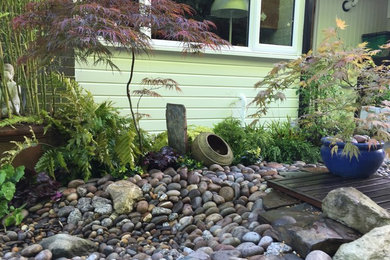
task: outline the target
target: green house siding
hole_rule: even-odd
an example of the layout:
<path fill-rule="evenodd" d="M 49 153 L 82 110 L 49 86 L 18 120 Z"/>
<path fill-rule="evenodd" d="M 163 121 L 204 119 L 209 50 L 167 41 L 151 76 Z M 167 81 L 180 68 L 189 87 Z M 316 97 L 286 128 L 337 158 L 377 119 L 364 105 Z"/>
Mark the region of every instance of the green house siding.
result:
<path fill-rule="evenodd" d="M 347 12 L 342 11 L 342 5 L 343 1 L 337 0 L 317 0 L 317 8 L 315 33 L 314 46 L 318 46 L 322 39 L 323 39 L 322 30 L 335 26 L 335 18 L 337 17 L 345 21 L 348 26 L 345 30 L 340 32 L 341 37 L 345 43 L 351 46 L 355 46 L 362 41 L 362 34 L 385 31 L 389 29 L 388 24 L 390 19 L 388 19 L 388 0 L 363 0 L 358 2 L 357 5 Z"/>
<path fill-rule="evenodd" d="M 139 89 L 141 80 L 146 77 L 153 78 L 170 78 L 178 82 L 182 91 L 178 93 L 172 90 L 162 90 L 158 92 L 164 97 L 159 98 L 153 97 L 143 97 L 140 103 L 140 108 L 139 112 L 149 114 L 150 117 L 141 120 L 141 127 L 152 132 L 162 131 L 166 129 L 165 116 L 165 108 L 167 103 L 184 104 L 187 109 L 187 120 L 188 124 L 211 126 L 227 117 L 232 116 L 239 118 L 242 111 L 242 103 L 239 95 L 244 95 L 249 103 L 257 93 L 253 86 L 257 81 L 261 80 L 278 60 L 270 59 L 217 54 L 204 54 L 199 56 L 183 55 L 179 52 L 169 51 L 156 51 L 151 55 L 139 55 L 135 64 L 135 72 L 132 89 Z M 104 65 L 95 66 L 77 63 L 75 72 L 77 81 L 86 89 L 91 91 L 97 101 L 111 100 L 120 110 L 123 115 L 130 115 L 128 103 L 126 96 L 126 83 L 128 79 L 131 60 L 129 55 L 116 51 L 113 60 L 122 72 L 112 71 Z M 295 118 L 297 114 L 298 100 L 294 89 L 286 91 L 287 100 L 281 103 L 274 103 L 270 111 L 261 121 L 290 117 Z M 247 124 L 253 120 L 247 116 L 255 111 L 252 106 L 245 110 Z M 135 105 L 139 98 L 135 97 L 133 101 Z"/>

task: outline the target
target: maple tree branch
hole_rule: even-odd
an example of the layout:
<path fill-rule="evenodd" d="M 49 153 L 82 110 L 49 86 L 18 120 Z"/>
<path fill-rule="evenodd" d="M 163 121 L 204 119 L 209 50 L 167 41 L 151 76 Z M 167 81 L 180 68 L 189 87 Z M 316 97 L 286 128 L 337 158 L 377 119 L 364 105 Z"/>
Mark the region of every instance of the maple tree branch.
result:
<path fill-rule="evenodd" d="M 143 148 L 142 140 L 140 131 L 138 123 L 138 121 L 135 116 L 135 115 L 131 98 L 130 83 L 131 85 L 134 73 L 135 57 L 135 53 L 134 48 L 131 48 L 132 59 L 130 71 L 130 76 L 126 86 L 126 92 L 128 100 L 132 118 L 134 125 L 135 130 L 137 133 L 138 136 L 139 148 L 142 155 L 144 153 Z"/>

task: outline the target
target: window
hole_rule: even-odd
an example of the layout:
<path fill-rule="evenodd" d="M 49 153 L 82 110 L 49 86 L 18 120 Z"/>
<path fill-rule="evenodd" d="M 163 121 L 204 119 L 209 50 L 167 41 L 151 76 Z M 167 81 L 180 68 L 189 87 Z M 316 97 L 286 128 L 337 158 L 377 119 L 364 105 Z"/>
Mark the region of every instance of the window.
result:
<path fill-rule="evenodd" d="M 215 33 L 232 43 L 233 47 L 222 51 L 225 54 L 232 54 L 250 56 L 259 56 L 287 58 L 299 55 L 301 51 L 303 30 L 304 10 L 304 4 L 305 0 L 175 0 L 176 2 L 188 4 L 195 9 L 196 13 L 195 19 L 200 20 L 206 19 L 215 23 L 217 27 Z M 154 41 L 156 47 L 171 47 L 175 46 L 174 42 L 160 39 Z"/>
<path fill-rule="evenodd" d="M 294 13 L 294 0 L 262 0 L 261 8 L 260 21 L 260 37 L 259 42 L 261 43 L 281 45 L 291 46 L 292 44 L 293 33 Z"/>

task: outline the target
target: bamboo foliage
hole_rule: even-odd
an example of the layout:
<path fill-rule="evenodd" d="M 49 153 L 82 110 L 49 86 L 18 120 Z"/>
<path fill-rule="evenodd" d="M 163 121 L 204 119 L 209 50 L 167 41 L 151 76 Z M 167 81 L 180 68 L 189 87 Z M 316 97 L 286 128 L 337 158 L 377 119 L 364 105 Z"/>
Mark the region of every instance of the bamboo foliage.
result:
<path fill-rule="evenodd" d="M 13 18 L 24 12 L 25 5 L 32 0 L 0 0 L 0 75 L 1 79 L 0 113 L 0 119 L 2 114 L 1 108 L 6 107 L 7 111 L 7 117 L 12 117 L 13 105 L 9 94 L 4 75 L 4 64 L 8 63 L 14 66 L 15 72 L 14 81 L 21 86 L 21 93 L 18 92 L 21 102 L 20 113 L 24 115 L 39 115 L 41 108 L 52 112 L 55 102 L 54 91 L 53 87 L 48 87 L 51 89 L 45 89 L 50 85 L 47 78 L 51 76 L 47 72 L 47 68 L 38 63 L 36 60 L 29 60 L 22 64 L 18 62 L 18 58 L 26 54 L 30 43 L 36 39 L 36 30 L 23 29 L 18 31 L 14 30 L 12 24 Z"/>

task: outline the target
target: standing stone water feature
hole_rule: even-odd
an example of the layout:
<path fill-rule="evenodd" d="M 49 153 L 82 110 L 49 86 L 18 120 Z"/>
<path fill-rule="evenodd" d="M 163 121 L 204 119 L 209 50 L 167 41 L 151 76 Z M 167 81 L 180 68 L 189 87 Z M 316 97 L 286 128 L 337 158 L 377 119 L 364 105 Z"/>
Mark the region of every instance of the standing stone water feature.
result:
<path fill-rule="evenodd" d="M 176 104 L 170 104 L 168 103 L 166 107 L 166 118 L 168 137 L 168 145 L 174 149 L 181 154 L 185 154 L 187 150 L 187 128 L 186 113 L 186 109 L 184 105 Z"/>

